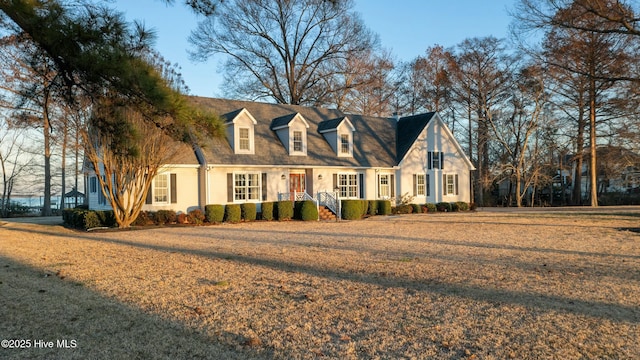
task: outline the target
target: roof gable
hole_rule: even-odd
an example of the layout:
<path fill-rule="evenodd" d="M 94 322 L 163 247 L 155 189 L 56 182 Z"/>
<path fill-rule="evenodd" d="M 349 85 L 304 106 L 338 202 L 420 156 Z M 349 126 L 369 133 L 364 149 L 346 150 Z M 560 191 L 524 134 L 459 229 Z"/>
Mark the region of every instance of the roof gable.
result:
<path fill-rule="evenodd" d="M 222 118 L 227 125 L 233 123 L 235 124 L 242 116 L 246 116 L 254 125 L 258 123 L 257 122 L 256 120 L 246 108 L 242 108 L 237 110 L 221 115 Z"/>
<path fill-rule="evenodd" d="M 288 127 L 295 121 L 300 121 L 304 124 L 306 128 L 309 128 L 309 124 L 299 112 L 291 114 L 276 118 L 272 120 L 270 127 L 271 130 L 278 130 L 283 128 Z"/>
<path fill-rule="evenodd" d="M 418 137 L 426 127 L 434 116 L 435 112 L 428 113 L 412 116 L 402 118 L 398 121 L 397 128 L 397 153 L 398 157 L 396 161 L 400 162 L 405 156 Z"/>
<path fill-rule="evenodd" d="M 324 133 L 333 131 L 337 131 L 339 127 L 343 124 L 348 127 L 350 131 L 355 131 L 355 128 L 351 122 L 348 117 L 344 116 L 345 117 L 328 120 L 321 121 L 318 125 L 318 133 Z"/>

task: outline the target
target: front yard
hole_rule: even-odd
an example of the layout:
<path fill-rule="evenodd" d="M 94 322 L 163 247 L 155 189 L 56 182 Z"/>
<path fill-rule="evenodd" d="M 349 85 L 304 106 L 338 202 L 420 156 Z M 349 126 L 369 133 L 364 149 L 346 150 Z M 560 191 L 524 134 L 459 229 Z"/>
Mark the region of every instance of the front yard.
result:
<path fill-rule="evenodd" d="M 10 223 L 0 227 L 0 340 L 15 340 L 0 348 L 0 358 L 232 358 L 335 358 L 542 359 L 635 359 L 640 352 L 640 256 L 639 213 L 555 213 L 543 212 L 418 214 L 374 217 L 361 221 L 325 222 L 258 222 L 198 227 L 166 227 L 139 231 L 79 232 L 56 226 Z"/>

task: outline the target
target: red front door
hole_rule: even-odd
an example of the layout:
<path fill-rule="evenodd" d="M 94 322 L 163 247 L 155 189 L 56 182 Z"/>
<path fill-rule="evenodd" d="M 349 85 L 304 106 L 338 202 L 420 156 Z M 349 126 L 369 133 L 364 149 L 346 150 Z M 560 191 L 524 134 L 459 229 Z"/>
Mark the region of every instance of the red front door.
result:
<path fill-rule="evenodd" d="M 296 193 L 300 193 L 305 192 L 306 188 L 306 183 L 305 174 L 290 174 L 289 178 L 290 180 L 290 192 L 291 194 Z"/>

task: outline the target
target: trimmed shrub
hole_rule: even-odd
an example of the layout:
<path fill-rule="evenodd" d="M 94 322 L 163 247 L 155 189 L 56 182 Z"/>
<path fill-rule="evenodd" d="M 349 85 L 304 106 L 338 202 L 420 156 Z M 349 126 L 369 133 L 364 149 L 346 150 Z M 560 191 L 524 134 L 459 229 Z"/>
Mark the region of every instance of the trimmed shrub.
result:
<path fill-rule="evenodd" d="M 459 211 L 459 207 L 457 202 L 452 202 L 450 203 L 451 211 L 453 212 L 457 212 Z"/>
<path fill-rule="evenodd" d="M 360 200 L 342 200 L 341 204 L 342 214 L 342 218 L 346 220 L 352 220 L 361 219 L 363 215 L 363 207 L 364 203 Z"/>
<path fill-rule="evenodd" d="M 465 202 L 461 201 L 457 202 L 456 203 L 458 207 L 459 211 L 468 211 L 469 209 L 469 204 Z"/>
<path fill-rule="evenodd" d="M 318 220 L 318 209 L 315 202 L 310 200 L 300 201 L 300 220 L 307 221 L 314 221 Z"/>
<path fill-rule="evenodd" d="M 261 219 L 264 220 L 270 221 L 274 219 L 274 203 L 272 202 L 265 202 L 261 204 Z"/>
<path fill-rule="evenodd" d="M 378 203 L 378 214 L 386 216 L 392 214 L 392 210 L 391 201 L 389 200 L 379 200 Z"/>
<path fill-rule="evenodd" d="M 117 225 L 117 224 L 114 212 L 111 210 L 108 210 L 104 211 L 95 211 L 96 215 L 98 218 L 101 225 L 99 226 L 109 227 L 113 227 Z"/>
<path fill-rule="evenodd" d="M 469 205 L 469 210 L 474 211 L 476 211 L 478 206 L 477 205 L 475 202 L 471 202 Z"/>
<path fill-rule="evenodd" d="M 424 205 L 427 209 L 427 212 L 432 213 L 433 213 L 437 212 L 437 208 L 435 204 L 432 203 L 428 203 Z"/>
<path fill-rule="evenodd" d="M 241 204 L 241 218 L 246 221 L 252 221 L 256 220 L 257 211 L 256 208 L 256 204 L 254 203 L 245 203 Z"/>
<path fill-rule="evenodd" d="M 442 212 L 450 212 L 452 211 L 451 207 L 451 203 L 447 202 L 440 202 L 436 204 L 436 207 L 437 211 Z"/>
<path fill-rule="evenodd" d="M 281 201 L 276 202 L 275 213 L 277 220 L 281 221 L 286 220 L 291 220 L 294 215 L 294 202 L 289 200 Z"/>
<path fill-rule="evenodd" d="M 158 210 L 155 215 L 155 219 L 154 219 L 156 224 L 161 225 L 175 223 L 177 219 L 177 215 L 175 211 L 173 210 Z"/>
<path fill-rule="evenodd" d="M 146 226 L 150 225 L 154 223 L 153 219 L 154 215 L 152 212 L 144 211 L 140 211 L 136 219 L 132 224 L 134 226 Z"/>
<path fill-rule="evenodd" d="M 368 203 L 367 215 L 373 216 L 378 214 L 379 203 L 378 200 L 369 200 Z"/>
<path fill-rule="evenodd" d="M 235 223 L 236 223 L 241 221 L 241 209 L 240 205 L 236 204 L 229 204 L 225 206 L 224 221 L 224 222 Z"/>
<path fill-rule="evenodd" d="M 190 211 L 189 212 L 187 216 L 188 222 L 194 224 L 199 225 L 203 224 L 204 221 L 206 217 L 205 216 L 201 209 L 194 209 Z"/>
<path fill-rule="evenodd" d="M 413 211 L 413 207 L 411 204 L 408 204 L 404 205 L 399 205 L 394 208 L 392 208 L 392 213 L 395 214 L 411 214 Z"/>
<path fill-rule="evenodd" d="M 220 223 L 224 220 L 225 210 L 225 206 L 218 204 L 205 205 L 205 218 L 207 222 L 212 223 Z"/>
<path fill-rule="evenodd" d="M 422 206 L 418 204 L 410 204 L 412 207 L 412 212 L 415 213 L 422 213 Z"/>
<path fill-rule="evenodd" d="M 102 226 L 98 216 L 95 211 L 85 211 L 83 214 L 83 227 L 85 230 L 88 229 L 100 227 Z"/>

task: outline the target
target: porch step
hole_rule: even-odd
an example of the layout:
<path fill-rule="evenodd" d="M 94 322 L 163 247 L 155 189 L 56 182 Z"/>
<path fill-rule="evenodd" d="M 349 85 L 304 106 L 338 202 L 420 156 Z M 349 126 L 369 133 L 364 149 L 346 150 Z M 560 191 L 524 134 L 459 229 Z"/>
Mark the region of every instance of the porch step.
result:
<path fill-rule="evenodd" d="M 330 209 L 325 206 L 320 206 L 319 209 L 319 219 L 322 220 L 331 220 L 335 221 L 336 220 L 336 216 Z"/>

